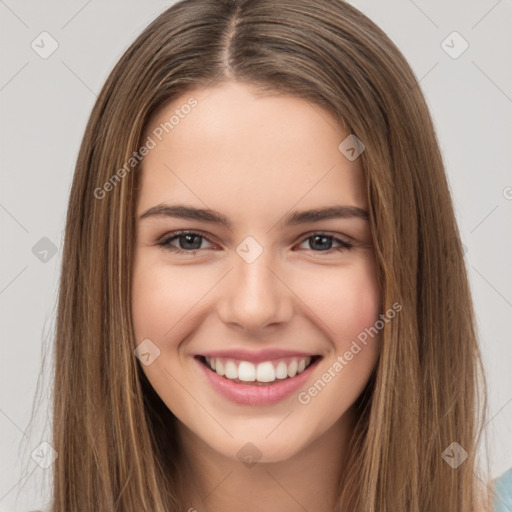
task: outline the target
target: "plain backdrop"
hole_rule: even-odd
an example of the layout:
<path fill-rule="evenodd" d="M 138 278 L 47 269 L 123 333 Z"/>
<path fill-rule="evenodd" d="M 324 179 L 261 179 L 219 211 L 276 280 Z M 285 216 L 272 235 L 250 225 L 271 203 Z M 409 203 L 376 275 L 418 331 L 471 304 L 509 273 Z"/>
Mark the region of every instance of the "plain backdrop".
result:
<path fill-rule="evenodd" d="M 0 0 L 1 73 L 0 78 L 1 129 L 0 256 L 1 357 L 0 376 L 0 511 L 29 510 L 40 506 L 49 499 L 49 470 L 35 463 L 37 450 L 49 448 L 41 442 L 50 441 L 50 367 L 42 367 L 42 354 L 50 358 L 65 212 L 78 149 L 87 120 L 98 93 L 114 64 L 143 28 L 173 2 L 161 0 L 70 0 L 64 1 Z M 512 2 L 508 0 L 451 1 L 401 0 L 383 1 L 355 0 L 350 2 L 376 22 L 400 48 L 415 72 L 433 115 L 456 208 L 475 304 L 490 394 L 488 431 L 492 478 L 512 467 L 512 345 L 509 323 L 512 319 L 512 273 L 510 269 L 512 242 L 512 182 L 510 142 L 512 138 Z M 40 397 L 33 417 L 33 405 L 37 386 Z M 52 54 L 43 58 L 55 45 L 59 45 Z"/>

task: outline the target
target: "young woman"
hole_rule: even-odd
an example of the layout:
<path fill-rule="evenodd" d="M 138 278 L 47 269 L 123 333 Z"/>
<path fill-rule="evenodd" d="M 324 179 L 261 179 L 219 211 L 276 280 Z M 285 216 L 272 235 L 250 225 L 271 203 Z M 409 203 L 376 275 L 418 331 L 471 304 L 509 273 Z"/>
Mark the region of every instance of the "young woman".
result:
<path fill-rule="evenodd" d="M 484 418 L 485 390 L 470 293 L 453 207 L 433 125 L 417 80 L 398 49 L 378 27 L 356 9 L 339 0 L 184 0 L 173 5 L 144 30 L 112 71 L 92 112 L 78 157 L 66 225 L 56 339 L 53 446 L 59 455 L 54 465 L 53 511 L 271 511 L 474 512 L 491 510 L 492 493 L 476 455 Z"/>

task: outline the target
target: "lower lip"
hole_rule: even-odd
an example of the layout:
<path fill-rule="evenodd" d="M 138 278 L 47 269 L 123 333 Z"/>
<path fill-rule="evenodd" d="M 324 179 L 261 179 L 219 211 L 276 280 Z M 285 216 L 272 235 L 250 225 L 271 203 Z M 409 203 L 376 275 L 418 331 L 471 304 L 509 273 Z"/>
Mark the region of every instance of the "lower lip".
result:
<path fill-rule="evenodd" d="M 226 398 L 236 403 L 246 405 L 267 405 L 279 402 L 300 389 L 305 383 L 321 358 L 319 358 L 301 373 L 292 378 L 288 378 L 281 380 L 276 380 L 271 384 L 261 385 L 241 384 L 220 376 L 215 372 L 210 369 L 198 359 L 196 359 L 197 363 L 201 366 L 203 373 L 217 392 Z"/>

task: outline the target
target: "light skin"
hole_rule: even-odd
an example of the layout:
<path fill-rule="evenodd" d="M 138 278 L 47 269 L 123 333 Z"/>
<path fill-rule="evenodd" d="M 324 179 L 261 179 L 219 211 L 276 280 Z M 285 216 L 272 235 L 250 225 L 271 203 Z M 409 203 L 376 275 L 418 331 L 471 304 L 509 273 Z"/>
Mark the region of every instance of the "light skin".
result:
<path fill-rule="evenodd" d="M 239 405 L 220 395 L 205 379 L 195 355 L 211 350 L 278 348 L 298 350 L 323 356 L 302 390 L 307 391 L 347 351 L 360 332 L 374 324 L 382 311 L 369 221 L 354 215 L 288 225 L 284 221 L 293 212 L 342 205 L 368 210 L 361 159 L 349 161 L 337 147 L 349 135 L 328 111 L 297 97 L 278 95 L 255 96 L 253 88 L 229 81 L 213 88 L 192 90 L 163 108 L 151 121 L 146 136 L 192 96 L 199 102 L 144 158 L 137 208 L 137 236 L 133 282 L 132 312 L 137 343 L 149 338 L 161 353 L 150 365 L 141 367 L 156 392 L 178 419 L 179 437 L 185 454 L 184 469 L 187 503 L 198 511 L 221 512 L 233 510 L 278 512 L 310 510 L 332 512 L 346 460 L 347 444 L 355 419 L 353 404 L 364 388 L 377 361 L 380 340 L 376 336 L 306 404 L 299 403 L 297 392 L 273 405 Z M 153 207 L 165 204 L 216 210 L 232 222 L 229 228 L 219 223 L 160 215 L 141 216 Z M 250 264 L 235 249 L 250 235 L 264 251 Z M 236 454 L 249 441 L 262 453 L 258 463 L 248 468 Z M 199 231 L 203 237 L 175 238 L 166 246 L 157 245 L 178 230 Z M 336 238 L 353 245 L 349 250 Z M 184 251 L 181 255 L 168 247 Z"/>

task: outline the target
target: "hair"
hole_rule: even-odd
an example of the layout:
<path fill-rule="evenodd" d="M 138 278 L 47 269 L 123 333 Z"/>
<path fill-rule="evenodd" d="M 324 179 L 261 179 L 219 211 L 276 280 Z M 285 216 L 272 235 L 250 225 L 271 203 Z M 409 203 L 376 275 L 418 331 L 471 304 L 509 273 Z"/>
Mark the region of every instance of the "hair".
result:
<path fill-rule="evenodd" d="M 481 481 L 477 452 L 485 420 L 486 388 L 463 252 L 444 166 L 430 114 L 414 73 L 394 43 L 365 15 L 341 0 L 181 0 L 159 15 L 125 52 L 108 77 L 92 110 L 79 152 L 68 206 L 58 304 L 54 361 L 53 446 L 59 455 L 54 465 L 53 511 L 176 511 L 188 508 L 181 500 L 180 468 L 183 463 L 176 427 L 177 420 L 151 387 L 134 355 L 135 340 L 131 314 L 131 294 L 135 236 L 135 212 L 140 180 L 140 165 L 127 172 L 100 198 L 96 193 L 140 148 L 150 120 L 168 103 L 197 87 L 207 88 L 228 81 L 240 82 L 260 91 L 295 96 L 330 111 L 344 129 L 365 143 L 365 151 L 361 154 L 383 310 L 399 301 L 403 311 L 382 329 L 380 356 L 365 390 L 357 402 L 357 417 L 345 479 L 340 480 L 337 510 L 377 512 L 473 512 L 489 509 L 488 485 Z M 467 451 L 468 459 L 455 470 L 443 460 L 442 452 L 455 441 Z"/>

